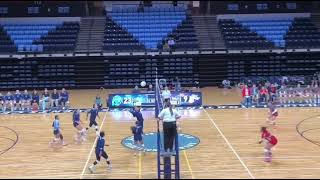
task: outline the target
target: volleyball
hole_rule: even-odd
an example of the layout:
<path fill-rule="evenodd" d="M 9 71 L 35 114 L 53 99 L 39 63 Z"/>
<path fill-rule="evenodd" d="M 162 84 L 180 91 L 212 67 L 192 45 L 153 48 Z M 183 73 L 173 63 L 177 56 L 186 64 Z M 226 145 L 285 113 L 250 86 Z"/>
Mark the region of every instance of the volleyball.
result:
<path fill-rule="evenodd" d="M 145 87 L 146 86 L 146 82 L 144 81 L 143 81 L 140 83 L 141 87 Z"/>

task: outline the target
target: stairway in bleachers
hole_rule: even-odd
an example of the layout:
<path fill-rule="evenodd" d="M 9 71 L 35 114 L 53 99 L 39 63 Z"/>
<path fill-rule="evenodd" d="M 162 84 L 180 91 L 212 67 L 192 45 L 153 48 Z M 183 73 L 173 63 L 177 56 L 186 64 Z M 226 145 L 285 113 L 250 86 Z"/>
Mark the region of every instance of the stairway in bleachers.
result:
<path fill-rule="evenodd" d="M 219 28 L 217 22 L 216 16 L 193 16 L 194 24 L 196 33 L 199 41 L 199 45 L 201 49 L 225 49 L 225 43 L 221 35 L 220 29 Z"/>
<path fill-rule="evenodd" d="M 105 17 L 82 17 L 81 20 L 80 27 L 80 31 L 78 37 L 78 41 L 76 47 L 76 52 L 101 52 L 103 47 L 104 30 L 105 24 L 106 22 Z"/>

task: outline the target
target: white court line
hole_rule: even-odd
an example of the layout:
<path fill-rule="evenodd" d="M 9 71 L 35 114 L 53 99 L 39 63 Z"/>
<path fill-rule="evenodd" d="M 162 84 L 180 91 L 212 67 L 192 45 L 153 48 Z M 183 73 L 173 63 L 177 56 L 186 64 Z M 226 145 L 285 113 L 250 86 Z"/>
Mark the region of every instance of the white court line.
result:
<path fill-rule="evenodd" d="M 210 120 L 215 127 L 223 138 L 229 147 L 233 152 L 236 156 L 242 165 L 246 170 L 251 178 L 254 179 L 255 179 L 255 178 L 251 172 L 242 160 L 238 154 L 234 149 L 228 140 L 224 135 L 220 129 L 209 114 L 205 109 L 203 109 L 204 111 L 207 115 Z"/>
<path fill-rule="evenodd" d="M 95 147 L 96 142 L 98 138 L 99 137 L 96 137 L 91 150 L 89 154 L 85 165 L 81 174 L 80 173 L 80 178 L 81 180 L 88 164 L 92 153 Z M 100 132 L 105 120 L 107 116 L 107 112 L 105 112 L 105 115 L 102 122 L 101 123 L 99 130 L 99 132 Z"/>
<path fill-rule="evenodd" d="M 67 178 L 71 178 L 74 176 L 78 176 L 75 174 L 71 174 L 65 173 L 67 174 L 51 174 L 35 176 L 21 176 L 23 177 L 18 176 L 14 176 L 14 178 L 19 179 L 28 179 L 51 178 L 49 179 L 57 177 L 55 178 L 62 177 Z M 302 171 L 311 170 L 320 170 L 320 168 L 269 168 L 271 169 L 267 168 L 265 169 L 263 168 L 259 168 L 261 169 L 252 170 L 255 172 L 262 172 L 275 171 L 279 171 L 276 173 L 280 173 L 278 172 L 282 171 L 286 172 L 291 171 L 299 171 L 304 170 Z M 235 169 L 217 169 L 213 171 L 220 172 L 243 172 L 243 170 Z M 137 175 L 140 173 L 136 172 L 119 172 L 117 173 L 113 172 L 110 174 L 115 175 Z M 96 176 L 107 175 L 105 174 L 84 174 L 82 175 L 89 176 Z M 8 179 L 13 178 L 13 176 L 0 176 L 0 179 Z M 142 172 L 142 174 L 154 174 L 158 173 L 156 171 L 152 172 L 146 171 L 147 172 Z M 207 173 L 209 172 L 205 170 L 203 171 L 193 171 L 193 173 Z M 179 171 L 182 173 L 189 173 L 189 171 Z M 302 175 L 306 176 L 305 174 Z"/>

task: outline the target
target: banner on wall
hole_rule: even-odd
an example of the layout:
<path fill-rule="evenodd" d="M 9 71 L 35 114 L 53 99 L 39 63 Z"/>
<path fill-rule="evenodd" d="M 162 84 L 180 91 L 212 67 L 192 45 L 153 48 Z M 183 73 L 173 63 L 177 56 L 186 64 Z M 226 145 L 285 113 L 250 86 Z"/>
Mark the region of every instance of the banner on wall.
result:
<path fill-rule="evenodd" d="M 155 105 L 155 94 L 151 93 L 141 93 L 139 94 L 110 94 L 109 96 L 108 103 L 109 107 L 116 108 L 128 108 L 133 107 L 135 103 L 140 103 L 144 107 L 154 107 Z M 178 106 L 201 106 L 202 104 L 202 96 L 201 92 L 172 92 L 171 101 L 174 104 Z"/>

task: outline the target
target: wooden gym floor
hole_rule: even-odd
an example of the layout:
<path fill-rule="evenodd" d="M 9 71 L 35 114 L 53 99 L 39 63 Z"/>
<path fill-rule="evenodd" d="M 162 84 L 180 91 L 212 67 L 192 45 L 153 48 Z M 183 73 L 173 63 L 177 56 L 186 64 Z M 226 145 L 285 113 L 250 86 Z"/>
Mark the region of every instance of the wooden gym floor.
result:
<path fill-rule="evenodd" d="M 181 178 L 320 178 L 320 147 L 301 137 L 297 132 L 296 127 L 302 120 L 306 119 L 299 127 L 299 131 L 305 131 L 305 137 L 314 141 L 319 140 L 320 116 L 318 108 L 283 108 L 279 110 L 278 127 L 270 130 L 278 137 L 279 143 L 274 150 L 274 158 L 271 164 L 263 163 L 263 147 L 257 143 L 259 139 L 259 127 L 265 124 L 267 109 L 237 109 L 215 110 L 187 110 L 181 111 L 183 118 L 181 122 L 182 132 L 200 137 L 200 144 L 194 148 L 181 152 Z M 133 156 L 133 152 L 121 145 L 121 140 L 131 134 L 129 128 L 135 121 L 128 112 L 102 112 L 98 121 L 100 128 L 106 132 L 106 141 L 109 145 L 106 149 L 113 165 L 112 171 L 107 171 L 105 161 L 101 161 L 95 174 L 90 174 L 87 169 L 95 159 L 93 148 L 94 144 L 95 134 L 92 128 L 89 133 L 88 141 L 81 145 L 73 144 L 73 137 L 76 132 L 72 125 L 71 113 L 59 114 L 62 125 L 62 130 L 65 140 L 70 144 L 55 152 L 47 145 L 52 137 L 52 130 L 51 125 L 54 114 L 18 115 L 0 115 L 0 170 L 0 178 L 128 178 L 132 179 L 143 178 L 157 178 L 156 159 L 156 153 L 149 153 Z M 239 104 L 240 91 L 234 89 L 225 91 L 215 88 L 206 88 L 202 90 L 204 97 L 204 104 Z M 80 107 L 89 107 L 97 91 L 91 90 L 71 91 L 71 101 L 73 106 Z M 152 112 L 144 111 L 145 123 L 145 132 L 156 132 L 156 124 Z M 16 137 L 15 131 L 18 135 L 18 142 L 13 148 L 2 154 L 2 150 L 11 146 Z M 80 119 L 86 124 L 84 112 Z M 110 92 L 104 92 L 105 95 Z"/>

